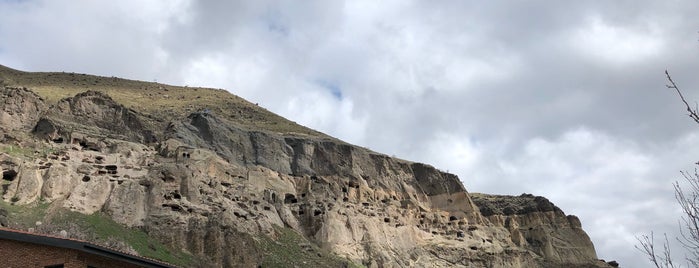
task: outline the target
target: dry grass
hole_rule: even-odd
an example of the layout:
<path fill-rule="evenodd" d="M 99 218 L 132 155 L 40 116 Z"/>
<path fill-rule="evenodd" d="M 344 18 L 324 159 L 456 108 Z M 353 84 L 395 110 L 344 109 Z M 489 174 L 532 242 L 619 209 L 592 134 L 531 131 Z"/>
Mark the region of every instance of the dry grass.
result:
<path fill-rule="evenodd" d="M 326 135 L 295 123 L 230 93 L 220 89 L 175 86 L 151 82 L 146 82 L 119 78 L 60 72 L 24 72 L 11 69 L 0 65 L 0 82 L 8 86 L 26 87 L 39 95 L 49 104 L 53 104 L 64 98 L 89 90 L 101 91 L 107 94 L 119 103 L 157 121 L 166 123 L 172 120 L 180 120 L 193 112 L 207 109 L 219 117 L 230 121 L 244 128 L 258 130 L 262 130 L 286 134 L 297 134 L 318 137 L 327 137 Z"/>

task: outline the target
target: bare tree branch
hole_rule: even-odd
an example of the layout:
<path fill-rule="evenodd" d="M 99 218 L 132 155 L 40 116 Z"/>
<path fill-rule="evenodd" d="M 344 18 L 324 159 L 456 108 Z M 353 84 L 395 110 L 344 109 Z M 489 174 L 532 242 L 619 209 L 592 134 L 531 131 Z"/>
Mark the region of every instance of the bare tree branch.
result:
<path fill-rule="evenodd" d="M 683 224 L 680 227 L 680 233 L 681 237 L 677 239 L 688 252 L 689 256 L 686 256 L 686 260 L 695 267 L 699 267 L 699 239 L 699 173 L 696 168 L 693 174 L 683 171 L 681 173 L 689 185 L 689 190 L 686 191 L 681 188 L 678 182 L 674 182 L 675 196 L 677 201 L 682 209 L 684 215 L 681 219 Z"/>
<path fill-rule="evenodd" d="M 667 268 L 682 267 L 680 266 L 675 266 L 672 260 L 671 253 L 668 241 L 666 235 L 664 235 L 665 241 L 663 244 L 663 251 L 660 253 L 656 252 L 653 232 L 649 235 L 643 235 L 640 237 L 636 237 L 640 245 L 636 245 L 635 248 L 641 251 L 648 257 L 650 262 L 657 268 Z"/>
<path fill-rule="evenodd" d="M 687 264 L 691 267 L 699 267 L 699 172 L 696 167 L 693 174 L 686 171 L 680 172 L 688 185 L 683 189 L 677 181 L 673 183 L 676 200 L 680 206 L 684 215 L 681 218 L 679 226 L 680 234 L 676 239 L 687 252 L 685 258 Z M 675 265 L 672 259 L 671 248 L 668 241 L 667 235 L 664 235 L 664 241 L 661 252 L 656 247 L 652 231 L 650 235 L 643 235 L 637 238 L 639 244 L 634 247 L 645 254 L 652 264 L 657 268 L 669 268 L 680 267 Z M 684 104 L 689 116 L 695 123 L 699 124 L 699 108 L 696 103 L 694 109 L 689 105 L 681 91 L 667 70 L 664 72 L 669 83 L 665 86 L 670 89 L 674 89 Z M 699 162 L 694 163 L 699 166 Z"/>
<path fill-rule="evenodd" d="M 691 107 L 685 99 L 681 91 L 673 80 L 671 76 L 667 70 L 665 70 L 665 73 L 668 80 L 670 84 L 666 85 L 666 87 L 671 89 L 675 89 L 675 90 L 684 104 L 688 112 L 688 116 L 694 120 L 695 122 L 699 124 L 699 117 L 698 113 L 697 108 L 692 109 Z"/>

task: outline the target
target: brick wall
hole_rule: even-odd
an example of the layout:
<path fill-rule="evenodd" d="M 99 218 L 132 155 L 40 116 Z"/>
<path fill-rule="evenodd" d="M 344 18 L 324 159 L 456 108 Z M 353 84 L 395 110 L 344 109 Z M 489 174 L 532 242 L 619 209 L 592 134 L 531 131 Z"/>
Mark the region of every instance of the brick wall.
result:
<path fill-rule="evenodd" d="M 89 265 L 93 267 L 102 268 L 113 267 L 136 268 L 139 266 L 124 262 L 70 249 L 35 244 L 4 239 L 0 239 L 0 267 L 17 268 L 45 267 L 50 265 L 63 264 L 65 268 L 84 268 Z"/>

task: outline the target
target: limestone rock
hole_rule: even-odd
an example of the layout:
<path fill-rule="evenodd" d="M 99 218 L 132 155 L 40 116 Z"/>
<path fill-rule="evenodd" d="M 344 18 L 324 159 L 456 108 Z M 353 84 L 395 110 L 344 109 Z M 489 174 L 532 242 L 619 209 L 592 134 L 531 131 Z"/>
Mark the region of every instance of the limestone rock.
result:
<path fill-rule="evenodd" d="M 111 189 L 108 178 L 102 176 L 96 176 L 89 179 L 83 179 L 72 190 L 72 192 L 65 202 L 63 206 L 69 209 L 86 214 L 91 214 L 97 211 L 101 210 L 106 201 L 109 196 Z"/>
<path fill-rule="evenodd" d="M 40 116 L 47 108 L 42 99 L 37 95 L 31 91 L 25 88 L 9 87 L 3 87 L 0 91 L 0 129 L 7 131 L 22 130 L 27 131 L 34 127 Z"/>
<path fill-rule="evenodd" d="M 57 164 L 59 165 L 52 165 L 45 171 L 44 178 L 44 183 L 42 189 L 42 196 L 47 201 L 52 201 L 67 198 L 72 192 L 76 184 L 82 180 L 89 178 L 89 175 L 85 175 L 81 176 L 76 172 L 77 170 L 70 166 Z"/>
<path fill-rule="evenodd" d="M 17 204 L 28 204 L 34 202 L 40 197 L 41 189 L 44 181 L 43 180 L 39 169 L 31 164 L 24 162 L 12 169 L 3 170 L 3 180 L 7 181 L 4 182 L 3 189 L 6 189 L 3 195 L 3 200 Z"/>
<path fill-rule="evenodd" d="M 311 136 L 289 131 L 279 132 L 258 128 L 237 117 L 202 111 L 161 122 L 142 112 L 127 108 L 103 92 L 89 91 L 59 101 L 49 110 L 39 97 L 25 89 L 5 88 L 0 94 L 0 120 L 3 130 L 20 133 L 21 143 L 35 146 L 35 154 L 22 156 L 0 154 L 0 168 L 3 174 L 1 194 L 4 201 L 20 205 L 47 201 L 54 210 L 61 207 L 86 214 L 103 213 L 125 226 L 138 228 L 169 247 L 193 254 L 206 267 L 256 267 L 271 254 L 261 243 L 268 240 L 274 246 L 284 229 L 306 241 L 296 250 L 307 252 L 322 250 L 369 267 L 611 267 L 597 260 L 594 248 L 577 217 L 568 216 L 545 198 L 528 195 L 513 197 L 469 193 L 456 175 L 441 171 L 429 165 L 393 158 L 322 135 Z M 0 225 L 6 224 L 10 216 L 0 210 Z M 245 109 L 260 109 L 248 104 Z"/>
<path fill-rule="evenodd" d="M 147 190 L 147 186 L 143 185 L 137 181 L 129 180 L 112 186 L 114 187 L 107 201 L 104 205 L 105 212 L 111 216 L 116 221 L 130 227 L 138 226 L 142 226 L 144 220 L 147 215 L 146 213 L 148 197 Z"/>
<path fill-rule="evenodd" d="M 51 128 L 59 129 L 59 132 L 70 133 L 73 131 L 81 131 L 91 135 L 114 137 L 129 141 L 144 143 L 153 143 L 156 139 L 152 130 L 148 129 L 136 112 L 123 106 L 115 102 L 112 98 L 105 94 L 97 91 L 86 91 L 75 96 L 75 97 L 63 99 L 54 106 L 48 114 L 46 122 L 51 122 Z M 45 129 L 50 129 L 46 123 L 38 125 L 46 133 Z"/>
<path fill-rule="evenodd" d="M 478 194 L 472 194 L 473 201 L 480 208 L 483 215 L 493 224 L 497 226 L 504 226 L 509 230 L 512 241 L 542 256 L 549 262 L 571 265 L 600 265 L 595 261 L 597 257 L 591 240 L 583 230 L 579 219 L 573 215 L 566 216 L 560 209 L 543 197 L 524 194 L 517 196 L 509 196 Z"/>

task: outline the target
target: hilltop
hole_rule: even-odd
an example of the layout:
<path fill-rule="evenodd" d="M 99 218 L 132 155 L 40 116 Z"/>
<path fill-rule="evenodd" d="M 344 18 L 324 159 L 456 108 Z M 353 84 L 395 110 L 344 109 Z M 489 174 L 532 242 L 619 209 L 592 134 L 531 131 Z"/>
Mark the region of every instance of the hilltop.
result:
<path fill-rule="evenodd" d="M 331 138 L 326 135 L 288 120 L 261 107 L 245 100 L 222 89 L 217 89 L 168 85 L 160 83 L 139 81 L 113 77 L 105 77 L 68 72 L 26 72 L 15 70 L 0 64 L 0 85 L 29 88 L 45 100 L 48 105 L 55 104 L 62 99 L 74 96 L 79 93 L 89 90 L 97 91 L 107 94 L 116 102 L 128 108 L 139 112 L 151 120 L 155 127 L 161 127 L 173 120 L 184 118 L 194 112 L 207 110 L 222 118 L 230 119 L 238 127 L 253 130 L 262 130 L 278 133 L 307 135 L 313 137 Z"/>

